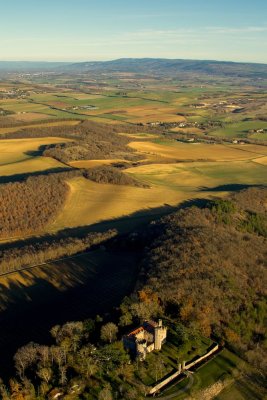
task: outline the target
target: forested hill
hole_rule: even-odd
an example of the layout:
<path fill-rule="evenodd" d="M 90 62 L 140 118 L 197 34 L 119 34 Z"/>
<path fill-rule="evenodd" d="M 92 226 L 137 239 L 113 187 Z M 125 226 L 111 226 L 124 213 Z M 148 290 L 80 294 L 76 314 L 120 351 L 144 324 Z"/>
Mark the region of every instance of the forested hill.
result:
<path fill-rule="evenodd" d="M 64 67 L 66 70 L 84 72 L 88 71 L 109 72 L 127 72 L 164 75 L 169 74 L 174 75 L 183 73 L 198 74 L 205 74 L 222 76 L 251 77 L 256 77 L 267 78 L 267 64 L 240 63 L 204 60 L 193 60 L 171 59 L 158 59 L 146 58 L 144 59 L 126 58 L 116 60 L 103 62 L 86 62 L 73 64 Z"/>
<path fill-rule="evenodd" d="M 264 325 L 266 321 L 266 281 L 267 219 L 266 215 L 267 199 L 267 189 L 251 189 L 241 192 L 229 199 L 212 202 L 205 208 L 190 207 L 166 217 L 152 227 L 157 236 L 143 263 L 139 289 L 155 293 L 160 297 L 166 312 L 179 320 L 185 325 L 201 331 L 206 336 L 212 335 L 219 340 L 224 340 L 247 357 L 249 361 L 266 370 L 266 341 Z"/>
<path fill-rule="evenodd" d="M 47 62 L 14 62 L 0 61 L 0 71 L 27 72 L 49 71 L 67 73 L 85 73 L 89 72 L 96 73 L 103 73 L 124 72 L 159 75 L 162 76 L 168 75 L 173 76 L 184 74 L 197 75 L 201 74 L 219 76 L 227 76 L 249 78 L 259 78 L 263 79 L 267 77 L 267 64 L 262 64 L 221 61 L 207 60 L 195 60 L 148 58 L 123 58 L 121 59 L 106 61 L 93 61 L 73 63 Z"/>

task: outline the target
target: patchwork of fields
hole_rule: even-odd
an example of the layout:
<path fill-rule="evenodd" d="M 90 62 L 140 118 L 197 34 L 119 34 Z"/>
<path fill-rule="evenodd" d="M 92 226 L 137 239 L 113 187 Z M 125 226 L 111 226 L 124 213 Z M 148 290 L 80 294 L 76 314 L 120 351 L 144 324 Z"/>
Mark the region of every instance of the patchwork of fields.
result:
<path fill-rule="evenodd" d="M 257 185 L 266 184 L 266 166 L 256 161 L 265 160 L 266 147 L 252 145 L 238 146 L 211 145 L 203 144 L 198 145 L 169 142 L 160 144 L 148 141 L 144 142 L 134 142 L 129 145 L 148 158 L 149 164 L 129 168 L 124 171 L 136 179 L 149 185 L 149 189 L 129 187 L 114 187 L 114 185 L 100 184 L 88 181 L 84 178 L 75 178 L 70 181 L 71 193 L 61 214 L 48 229 L 61 229 L 67 226 L 71 227 L 94 223 L 127 215 L 138 211 L 142 213 L 152 212 L 154 208 L 168 204 L 174 206 L 186 200 L 214 195 L 223 195 L 241 185 Z M 100 159 L 96 161 L 84 161 L 71 163 L 78 167 L 91 167 L 102 164 Z M 172 162 L 176 159 L 182 162 Z"/>
<path fill-rule="evenodd" d="M 136 213 L 144 215 L 153 213 L 156 208 L 167 206 L 176 206 L 182 202 L 196 198 L 226 194 L 240 185 L 261 185 L 266 184 L 266 165 L 267 147 L 256 145 L 192 144 L 162 139 L 147 135 L 140 141 L 133 140 L 129 146 L 137 151 L 144 159 L 134 167 L 127 168 L 124 172 L 141 182 L 147 184 L 150 188 L 143 188 L 96 183 L 81 177 L 73 178 L 67 182 L 71 190 L 63 209 L 53 222 L 45 228 L 45 232 L 56 232 L 62 229 L 80 227 L 123 217 Z M 12 175 L 64 168 L 68 166 L 50 157 L 42 157 L 39 152 L 40 147 L 46 144 L 61 143 L 67 139 L 50 137 L 34 139 L 6 139 L 0 141 L 0 150 L 2 155 L 0 165 L 0 175 L 13 177 Z M 88 168 L 123 161 L 119 159 L 109 160 L 88 160 L 74 161 L 69 164 L 69 168 Z"/>
<path fill-rule="evenodd" d="M 246 90 L 240 88 L 226 85 L 187 85 L 180 86 L 178 82 L 159 82 L 155 80 L 143 80 L 143 86 L 133 88 L 134 79 L 128 79 L 119 80 L 111 79 L 101 86 L 85 82 L 81 83 L 79 90 L 68 86 L 68 80 L 64 84 L 59 80 L 59 86 L 39 84 L 38 89 L 30 83 L 17 83 L 15 87 L 20 91 L 18 98 L 4 98 L 1 102 L 1 107 L 8 112 L 13 113 L 10 117 L 16 122 L 35 122 L 61 118 L 68 119 L 91 119 L 98 122 L 142 124 L 169 123 L 176 124 L 171 127 L 173 131 L 198 135 L 207 132 L 217 137 L 236 138 L 250 137 L 256 140 L 267 140 L 267 123 L 265 119 L 267 108 L 267 101 L 266 94 L 262 91 L 256 93 L 253 87 Z M 212 121 L 220 122 L 222 126 L 207 126 L 204 130 L 194 125 L 178 127 L 180 123 L 206 123 Z M 2 84 L 0 88 L 0 93 L 6 91 L 13 92 L 14 86 Z M 263 128 L 263 133 L 255 131 Z"/>
<path fill-rule="evenodd" d="M 224 197 L 230 192 L 254 185 L 267 185 L 267 94 L 262 90 L 256 92 L 254 85 L 246 87 L 234 81 L 202 82 L 161 79 L 145 76 L 135 80 L 134 74 L 99 78 L 59 76 L 36 77 L 0 83 L 0 184 L 15 182 L 21 187 L 20 180 L 32 175 L 44 175 L 50 179 L 49 172 L 54 172 L 53 194 L 46 203 L 41 198 L 52 189 L 48 184 L 31 206 L 27 205 L 25 198 L 35 199 L 36 186 L 28 193 L 27 181 L 17 208 L 22 211 L 23 220 L 32 222 L 35 216 L 40 221 L 40 209 L 50 210 L 53 197 L 64 199 L 50 219 L 45 219 L 44 224 L 32 231 L 15 230 L 0 241 L 0 249 L 11 249 L 12 260 L 14 247 L 27 251 L 26 269 L 0 275 L 0 352 L 7 370 L 13 363 L 11 359 L 17 348 L 30 341 L 43 342 L 49 341 L 49 331 L 53 325 L 103 315 L 113 307 L 119 306 L 123 298 L 131 293 L 136 282 L 141 258 L 134 241 L 125 249 L 117 239 L 110 246 L 108 241 L 89 250 L 77 250 L 75 255 L 39 265 L 31 265 L 30 251 L 46 242 L 49 247 L 71 235 L 79 240 L 89 232 L 102 232 L 114 227 L 122 234 L 140 231 L 149 222 L 193 200 Z M 225 349 L 215 359 L 203 366 L 192 376 L 166 390 L 159 398 L 183 399 L 221 380 L 227 379 L 229 385 L 217 396 L 218 400 L 262 398 L 255 384 L 243 373 L 248 371 L 239 357 Z M 126 186 L 124 181 L 110 179 L 108 184 L 98 183 L 88 179 L 88 171 L 75 171 L 105 166 L 111 177 L 126 174 L 131 183 L 137 181 L 144 185 Z M 180 354 L 179 342 L 166 344 L 161 354 L 169 363 L 170 368 L 177 368 L 177 360 L 188 355 Z M 41 137 L 12 139 L 7 135 L 23 130 L 25 136 L 34 136 L 33 128 L 38 128 Z M 77 125 L 73 139 L 65 139 L 64 132 Z M 58 195 L 58 181 L 66 188 L 66 197 Z M 118 131 L 123 137 L 114 135 L 117 141 L 112 147 L 108 136 Z M 18 221 L 14 213 L 1 226 L 9 226 L 11 220 Z M 152 365 L 157 363 L 158 353 L 151 353 Z M 102 126 L 91 125 L 83 120 L 99 121 Z M 5 210 L 9 210 L 10 196 L 6 195 Z M 59 145 L 51 149 L 42 154 L 46 145 Z M 191 348 L 191 357 L 197 355 L 199 348 Z M 146 385 L 158 380 L 148 375 Z M 75 173 L 57 174 L 67 169 Z M 3 215 L 0 208 L 0 229 Z M 104 123 L 113 125 L 109 131 Z M 64 147 L 65 141 L 73 144 Z M 6 186 L 7 191 L 16 185 Z M 67 187 L 61 180 L 66 179 Z"/>

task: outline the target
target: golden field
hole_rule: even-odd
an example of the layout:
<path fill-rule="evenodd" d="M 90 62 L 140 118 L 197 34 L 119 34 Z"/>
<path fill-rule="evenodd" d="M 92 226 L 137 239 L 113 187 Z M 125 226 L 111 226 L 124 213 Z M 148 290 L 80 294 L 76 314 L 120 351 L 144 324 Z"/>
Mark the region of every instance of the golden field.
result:
<path fill-rule="evenodd" d="M 157 213 L 157 209 L 166 205 L 175 206 L 185 201 L 196 198 L 224 195 L 233 189 L 233 185 L 243 185 L 262 184 L 266 183 L 266 160 L 267 148 L 263 146 L 249 145 L 198 144 L 184 143 L 168 140 L 161 140 L 147 134 L 143 137 L 143 141 L 136 140 L 135 136 L 129 146 L 143 156 L 143 160 L 135 167 L 123 171 L 144 184 L 150 185 L 146 188 L 95 183 L 82 177 L 77 177 L 68 181 L 70 191 L 63 209 L 53 222 L 45 228 L 45 232 L 56 232 L 62 229 L 79 227 L 125 217 L 135 213 L 142 215 Z M 0 141 L 0 151 L 2 156 L 0 162 L 0 174 L 4 176 L 67 167 L 55 159 L 47 157 L 42 157 L 38 152 L 39 147 L 45 144 L 60 143 L 66 139 L 50 137 L 34 139 L 13 139 Z M 81 168 L 89 168 L 124 161 L 120 159 L 103 160 L 83 160 L 70 162 L 68 167 Z M 143 165 L 144 159 L 147 164 Z"/>
<path fill-rule="evenodd" d="M 257 155 L 264 155 L 267 150 L 264 146 L 250 145 L 235 146 L 231 145 L 196 143 L 184 143 L 172 141 L 161 142 L 141 141 L 133 141 L 128 145 L 140 154 L 144 155 L 150 159 L 155 160 L 162 158 L 167 160 L 192 160 L 223 161 L 252 159 L 257 157 Z"/>
<path fill-rule="evenodd" d="M 166 188 L 163 192 L 161 187 L 156 185 L 148 189 L 126 186 L 116 186 L 109 184 L 99 184 L 88 180 L 82 177 L 78 177 L 70 180 L 68 183 L 71 190 L 63 210 L 53 223 L 47 227 L 49 231 L 56 231 L 68 227 L 84 226 L 111 219 L 127 216 L 138 211 L 145 213 L 157 207 L 162 206 L 167 202 L 172 206 L 188 198 L 188 194 L 182 192 L 179 193 L 174 190 Z"/>
<path fill-rule="evenodd" d="M 66 166 L 56 160 L 50 158 L 39 156 L 38 153 L 40 146 L 68 141 L 67 139 L 51 137 L 46 138 L 28 139 L 14 139 L 0 140 L 0 175 L 12 175 L 31 172 L 40 171 L 52 168 L 64 167 Z"/>
<path fill-rule="evenodd" d="M 22 129 L 33 128 L 47 127 L 66 126 L 74 126 L 79 124 L 81 122 L 79 121 L 72 120 L 66 121 L 56 121 L 56 120 L 53 122 L 48 122 L 32 124 L 23 126 L 24 125 L 14 127 L 0 128 L 0 135 L 3 134 L 12 133 Z M 21 115 L 18 116 L 21 117 Z M 26 113 L 25 116 L 27 115 Z M 25 121 L 27 120 L 26 118 Z"/>

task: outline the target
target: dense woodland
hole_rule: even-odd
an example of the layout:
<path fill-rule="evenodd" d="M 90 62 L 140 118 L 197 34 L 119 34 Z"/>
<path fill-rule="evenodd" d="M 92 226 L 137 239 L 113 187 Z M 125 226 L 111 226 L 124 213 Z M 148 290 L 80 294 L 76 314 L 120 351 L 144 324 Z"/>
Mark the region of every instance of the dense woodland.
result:
<path fill-rule="evenodd" d="M 18 378 L 10 380 L 9 386 L 0 386 L 1 395 L 4 400 L 15 399 L 49 399 L 60 393 L 68 398 L 71 394 L 83 399 L 111 400 L 115 398 L 134 400 L 143 399 L 147 390 L 140 377 L 145 370 L 145 365 L 141 367 L 135 362 L 129 363 L 129 355 L 123 348 L 120 336 L 131 327 L 135 326 L 145 319 L 161 317 L 175 329 L 182 346 L 192 339 L 203 335 L 228 346 L 257 367 L 257 379 L 261 379 L 266 367 L 266 269 L 267 212 L 266 208 L 267 188 L 253 188 L 238 193 L 225 200 L 210 201 L 202 208 L 192 206 L 174 213 L 152 224 L 140 234 L 111 239 L 111 246 L 117 246 L 143 248 L 144 254 L 135 291 L 125 299 L 111 319 L 104 322 L 98 316 L 95 321 L 73 322 L 54 327 L 51 332 L 55 342 L 52 346 L 39 345 L 31 343 L 18 350 L 14 358 Z M 113 232 L 106 234 L 113 236 Z M 70 240 L 70 247 L 74 246 Z M 77 249 L 81 248 L 79 243 Z"/>
<path fill-rule="evenodd" d="M 199 330 L 205 335 L 224 340 L 258 367 L 266 371 L 267 367 L 266 325 L 267 310 L 266 303 L 267 215 L 266 211 L 267 189 L 249 189 L 233 196 L 230 200 L 220 200 L 210 203 L 209 207 L 201 209 L 196 207 L 185 209 L 164 218 L 153 227 L 154 232 L 160 232 L 151 247 L 143 263 L 139 286 L 156 294 L 160 298 L 165 312 L 175 316 L 186 326 Z"/>
<path fill-rule="evenodd" d="M 40 230 L 58 214 L 65 202 L 69 189 L 68 185 L 64 181 L 78 173 L 71 171 L 70 172 L 58 173 L 28 177 L 25 181 L 20 182 L 8 183 L 0 185 L 0 237 L 4 237 L 27 234 Z"/>

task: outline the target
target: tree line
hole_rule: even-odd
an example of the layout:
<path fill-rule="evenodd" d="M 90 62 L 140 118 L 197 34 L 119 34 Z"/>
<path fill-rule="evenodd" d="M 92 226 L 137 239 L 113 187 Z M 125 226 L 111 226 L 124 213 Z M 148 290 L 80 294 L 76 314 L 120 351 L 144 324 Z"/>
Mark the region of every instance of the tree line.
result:
<path fill-rule="evenodd" d="M 0 250 L 0 276 L 9 273 L 20 270 L 24 268 L 29 267 L 65 257 L 69 257 L 85 251 L 92 247 L 110 239 L 115 236 L 118 232 L 114 229 L 101 233 L 93 232 L 81 237 L 74 236 L 61 239 L 55 239 L 23 246 L 24 247 L 13 247 Z"/>
<path fill-rule="evenodd" d="M 90 169 L 69 169 L 69 171 L 45 174 L 40 173 L 35 176 L 30 176 L 21 181 L 0 184 L 0 237 L 6 237 L 29 234 L 42 230 L 46 225 L 54 219 L 62 208 L 69 192 L 69 187 L 66 181 L 77 176 L 82 176 L 98 183 L 106 183 L 122 185 L 129 185 L 141 187 L 147 187 L 147 186 L 120 171 L 119 169 L 109 166 L 101 166 Z M 18 178 L 23 179 L 23 177 Z"/>
<path fill-rule="evenodd" d="M 85 170 L 84 171 L 84 175 L 86 178 L 98 183 L 133 186 L 139 187 L 148 188 L 149 185 L 143 184 L 130 176 L 122 172 L 117 168 L 110 166 L 106 166 L 101 166 Z"/>

